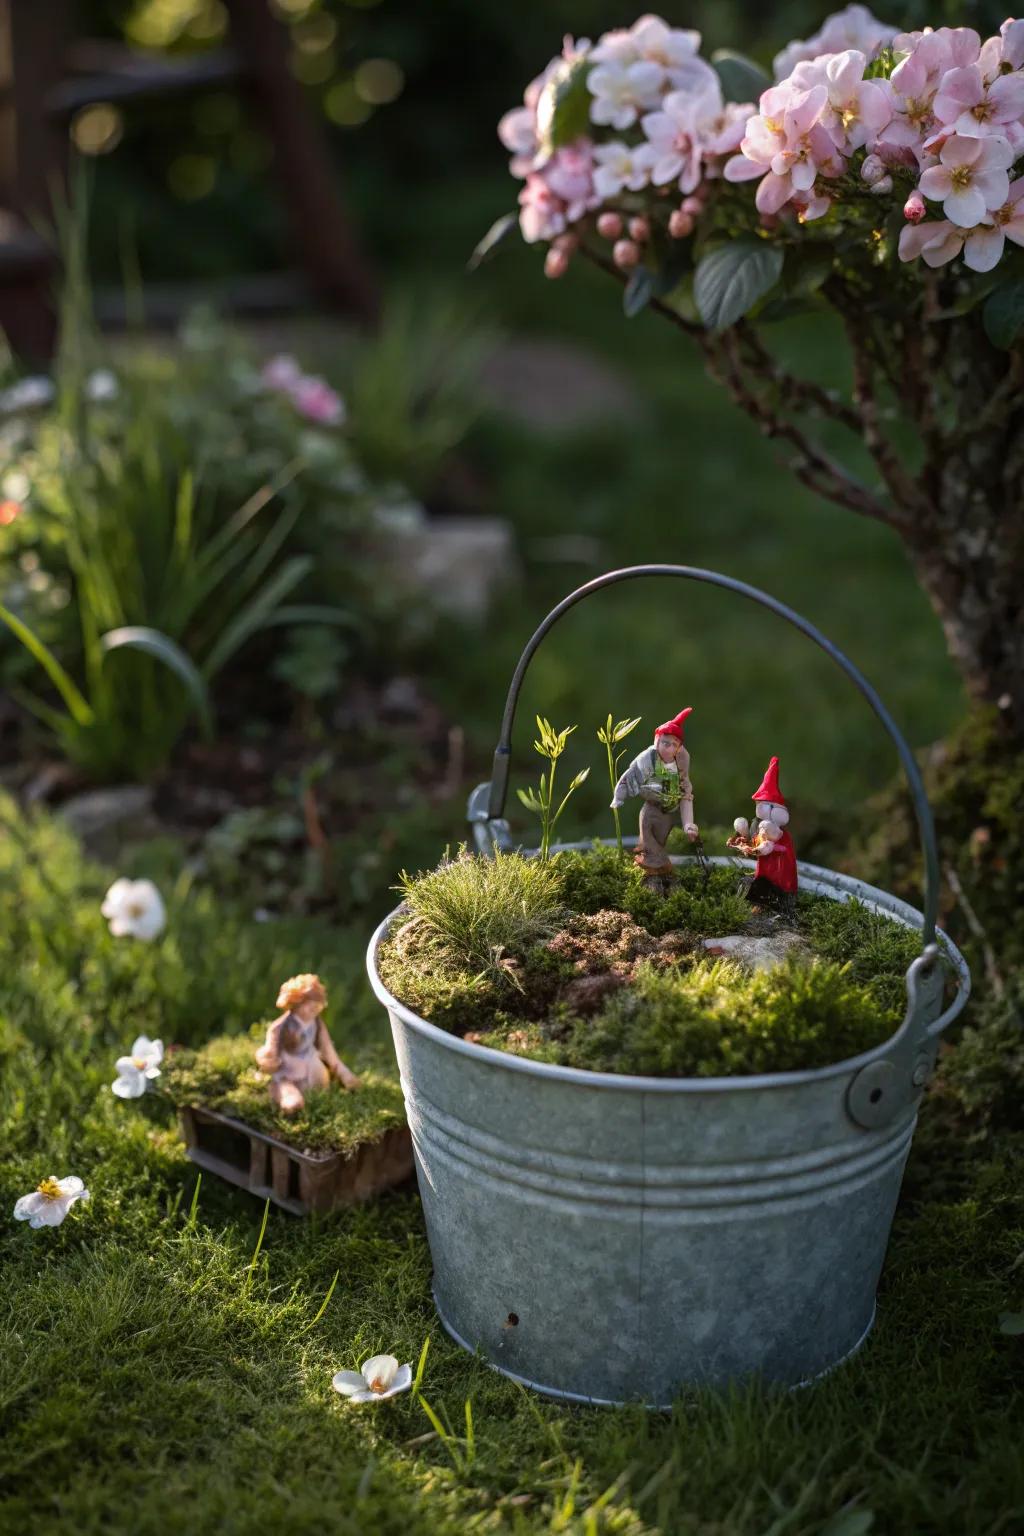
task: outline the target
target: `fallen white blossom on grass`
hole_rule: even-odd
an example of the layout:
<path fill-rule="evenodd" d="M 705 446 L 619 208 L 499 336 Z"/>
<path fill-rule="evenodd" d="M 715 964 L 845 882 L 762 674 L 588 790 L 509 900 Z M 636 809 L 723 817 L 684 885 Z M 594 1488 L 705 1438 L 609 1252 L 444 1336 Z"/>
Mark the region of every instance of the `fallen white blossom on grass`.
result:
<path fill-rule="evenodd" d="M 122 877 L 115 881 L 107 892 L 101 907 L 102 914 L 108 921 L 111 934 L 116 937 L 129 936 L 148 941 L 159 935 L 166 925 L 166 913 L 162 897 L 153 882 L 147 879 L 133 880 Z"/>
<path fill-rule="evenodd" d="M 353 1403 L 363 1403 L 388 1398 L 408 1390 L 412 1382 L 412 1371 L 410 1363 L 399 1366 L 397 1358 L 391 1355 L 377 1355 L 366 1361 L 359 1372 L 344 1370 L 337 1372 L 331 1381 L 336 1391 Z"/>
<path fill-rule="evenodd" d="M 165 1051 L 161 1040 L 151 1040 L 143 1034 L 135 1039 L 130 1055 L 119 1057 L 115 1064 L 118 1075 L 112 1086 L 112 1092 L 120 1098 L 129 1099 L 140 1097 L 145 1094 L 149 1082 L 160 1076 L 160 1065 Z"/>
<path fill-rule="evenodd" d="M 27 1220 L 31 1228 L 52 1227 L 62 1223 L 72 1204 L 79 1200 L 88 1200 L 90 1196 L 81 1179 L 75 1176 L 68 1176 L 60 1179 L 50 1176 L 42 1181 L 35 1191 L 18 1199 L 13 1213 L 16 1220 Z"/>

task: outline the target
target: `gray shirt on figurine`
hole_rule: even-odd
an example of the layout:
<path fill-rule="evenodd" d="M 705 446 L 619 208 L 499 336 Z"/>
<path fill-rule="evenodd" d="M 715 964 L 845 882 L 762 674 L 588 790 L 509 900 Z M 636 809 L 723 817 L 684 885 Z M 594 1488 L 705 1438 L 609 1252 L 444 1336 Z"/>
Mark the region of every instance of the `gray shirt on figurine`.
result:
<path fill-rule="evenodd" d="M 627 799 L 638 796 L 666 810 L 673 810 L 683 801 L 693 802 L 693 789 L 689 777 L 689 753 L 681 745 L 675 762 L 667 764 L 662 761 L 656 747 L 652 746 L 639 753 L 617 781 L 612 802 L 615 807 L 621 807 Z"/>

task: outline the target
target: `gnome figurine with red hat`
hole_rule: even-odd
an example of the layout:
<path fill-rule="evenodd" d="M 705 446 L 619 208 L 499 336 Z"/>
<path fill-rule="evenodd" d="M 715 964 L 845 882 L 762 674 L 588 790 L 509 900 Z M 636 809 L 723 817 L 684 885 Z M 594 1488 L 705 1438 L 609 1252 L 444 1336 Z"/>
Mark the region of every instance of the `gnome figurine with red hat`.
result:
<path fill-rule="evenodd" d="M 692 710 L 690 706 L 655 730 L 654 744 L 642 752 L 632 761 L 615 786 L 612 808 L 618 809 L 630 798 L 638 796 L 644 800 L 639 819 L 639 839 L 634 860 L 655 880 L 673 876 L 674 872 L 667 850 L 668 837 L 673 828 L 680 825 L 692 842 L 699 838 L 699 830 L 693 819 L 693 790 L 689 775 L 690 756 L 683 742 L 684 722 Z"/>
<path fill-rule="evenodd" d="M 757 860 L 755 875 L 748 881 L 745 890 L 746 898 L 757 906 L 770 906 L 787 910 L 793 907 L 798 886 L 797 863 L 791 835 L 787 829 L 789 812 L 779 784 L 779 759 L 773 755 L 761 783 L 752 796 L 758 821 L 755 828 L 744 818 L 737 818 L 734 824 L 735 834 L 726 845 Z"/>

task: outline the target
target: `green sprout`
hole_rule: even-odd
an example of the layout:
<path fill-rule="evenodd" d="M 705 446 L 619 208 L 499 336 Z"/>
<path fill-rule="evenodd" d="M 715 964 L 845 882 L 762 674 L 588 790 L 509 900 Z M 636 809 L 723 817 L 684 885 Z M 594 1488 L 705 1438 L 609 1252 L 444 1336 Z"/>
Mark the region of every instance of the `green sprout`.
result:
<path fill-rule="evenodd" d="M 642 716 L 613 723 L 613 716 L 609 713 L 605 726 L 597 730 L 598 740 L 606 746 L 609 780 L 613 798 L 619 775 L 619 765 L 625 754 L 625 750 L 613 755 L 613 747 L 626 738 L 640 723 Z M 617 846 L 621 856 L 623 850 L 620 815 L 618 808 L 613 807 L 613 813 Z"/>
<path fill-rule="evenodd" d="M 551 763 L 550 770 L 541 773 L 538 791 L 519 789 L 518 796 L 523 805 L 541 817 L 541 860 L 546 861 L 549 856 L 551 841 L 558 822 L 573 792 L 583 784 L 589 775 L 589 768 L 582 770 L 573 778 L 565 795 L 554 812 L 554 783 L 557 762 L 564 752 L 568 737 L 577 727 L 573 726 L 557 733 L 548 721 L 537 716 L 539 739 L 534 742 L 535 751 Z"/>

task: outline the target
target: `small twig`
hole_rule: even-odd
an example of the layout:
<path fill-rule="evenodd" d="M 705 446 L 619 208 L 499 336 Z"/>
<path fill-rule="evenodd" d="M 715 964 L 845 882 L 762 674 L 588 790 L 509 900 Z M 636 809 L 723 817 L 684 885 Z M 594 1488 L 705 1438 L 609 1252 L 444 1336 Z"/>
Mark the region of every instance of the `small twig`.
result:
<path fill-rule="evenodd" d="M 705 354 L 715 358 L 725 369 L 724 382 L 733 399 L 758 425 L 765 436 L 788 441 L 796 451 L 796 457 L 789 463 L 793 473 L 815 493 L 860 514 L 896 527 L 894 511 L 858 481 L 841 465 L 810 439 L 799 426 L 783 417 L 758 395 L 744 376 L 735 338 L 728 330 L 718 340 L 717 350 L 705 340 Z"/>
<path fill-rule="evenodd" d="M 981 946 L 986 973 L 996 999 L 1003 1000 L 1006 994 L 1005 982 L 999 969 L 995 954 L 987 933 L 965 891 L 957 873 L 952 865 L 947 865 L 945 872 L 947 881 L 962 910 L 969 929 Z"/>

